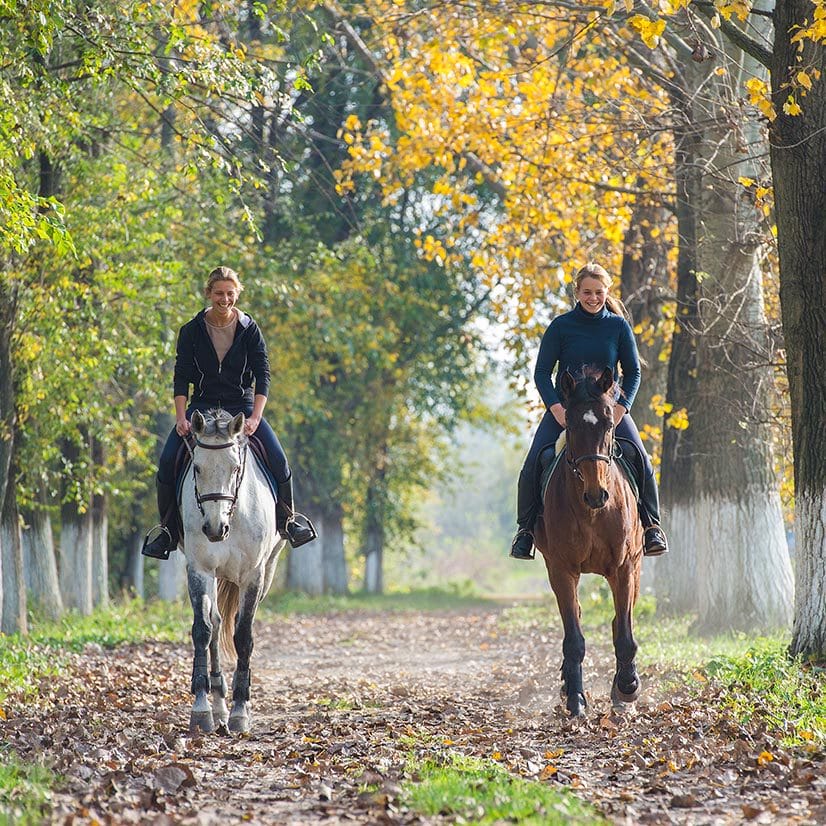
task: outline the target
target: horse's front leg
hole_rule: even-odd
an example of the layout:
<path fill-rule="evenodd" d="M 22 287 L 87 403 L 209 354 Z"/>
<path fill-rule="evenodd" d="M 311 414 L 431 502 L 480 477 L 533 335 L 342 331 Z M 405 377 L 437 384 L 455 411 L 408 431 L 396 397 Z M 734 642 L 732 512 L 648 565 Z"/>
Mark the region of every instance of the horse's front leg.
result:
<path fill-rule="evenodd" d="M 567 571 L 553 571 L 549 570 L 549 576 L 552 588 L 556 597 L 564 628 L 562 678 L 562 694 L 566 699 L 566 707 L 572 717 L 583 716 L 587 705 L 584 693 L 582 674 L 582 664 L 585 653 L 585 642 L 580 623 L 580 608 L 577 591 L 579 578 L 578 574 Z"/>
<path fill-rule="evenodd" d="M 611 692 L 612 705 L 618 709 L 627 703 L 634 703 L 639 695 L 641 685 L 635 664 L 637 644 L 633 636 L 633 610 L 639 589 L 639 556 L 635 563 L 627 560 L 609 580 L 614 598 L 615 616 L 612 624 L 616 662 L 616 671 Z"/>
<path fill-rule="evenodd" d="M 219 653 L 221 628 L 222 619 L 217 604 L 213 600 L 211 615 L 212 631 L 209 648 L 211 666 L 210 673 L 211 705 L 214 724 L 218 729 L 227 727 L 229 713 L 226 702 L 227 690 L 227 683 L 222 672 Z"/>
<path fill-rule="evenodd" d="M 212 709 L 208 700 L 210 686 L 207 651 L 211 646 L 213 639 L 212 613 L 216 604 L 216 582 L 214 577 L 195 570 L 188 565 L 188 589 L 193 612 L 192 636 L 194 653 L 191 690 L 195 698 L 192 706 L 190 720 L 190 731 L 194 733 L 198 731 L 212 732 L 215 727 Z"/>
<path fill-rule="evenodd" d="M 252 631 L 254 618 L 261 596 L 261 581 L 248 586 L 241 592 L 235 630 L 233 639 L 237 656 L 237 662 L 232 687 L 232 706 L 229 718 L 229 730 L 238 733 L 248 732 L 250 723 L 249 705 L 250 691 L 250 660 L 253 649 Z"/>

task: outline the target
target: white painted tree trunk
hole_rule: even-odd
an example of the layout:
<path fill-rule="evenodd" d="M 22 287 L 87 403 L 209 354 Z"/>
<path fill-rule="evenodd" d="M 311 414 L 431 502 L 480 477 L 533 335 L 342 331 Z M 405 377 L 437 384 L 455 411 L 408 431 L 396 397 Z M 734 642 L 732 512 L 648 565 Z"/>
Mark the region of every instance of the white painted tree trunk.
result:
<path fill-rule="evenodd" d="M 311 595 L 319 595 L 324 593 L 324 575 L 323 552 L 324 535 L 326 527 L 320 512 L 305 505 L 304 511 L 313 522 L 318 534 L 317 540 L 295 549 L 289 548 L 287 584 L 289 590 L 302 592 Z"/>
<path fill-rule="evenodd" d="M 322 541 L 322 556 L 324 569 L 323 576 L 323 587 L 325 593 L 340 595 L 348 593 L 348 575 L 344 547 L 344 540 L 343 517 L 341 508 L 337 507 L 324 515 L 324 535 Z"/>
<path fill-rule="evenodd" d="M 186 559 L 183 553 L 177 550 L 171 553 L 168 560 L 158 560 L 158 595 L 161 600 L 174 602 L 183 594 L 186 586 Z"/>
<path fill-rule="evenodd" d="M 367 593 L 378 594 L 383 593 L 383 575 L 382 552 L 382 548 L 374 548 L 367 553 L 365 560 L 364 589 Z"/>
<path fill-rule="evenodd" d="M 24 634 L 28 633 L 25 579 L 24 575 L 20 522 L 14 487 L 10 483 L 6 489 L 5 501 L 0 522 L 0 548 L 2 552 L 2 576 L 4 596 L 2 608 L 2 620 L 0 624 L 0 630 L 8 634 L 17 633 Z"/>
<path fill-rule="evenodd" d="M 667 529 L 670 552 L 662 557 L 644 560 L 643 567 L 654 561 L 654 572 L 655 590 L 657 597 L 657 612 L 667 616 L 678 616 L 697 611 L 696 538 L 696 524 L 697 516 L 694 506 L 686 503 L 680 503 L 673 506 L 663 517 L 663 522 Z"/>
<path fill-rule="evenodd" d="M 93 606 L 102 607 L 109 605 L 109 576 L 108 553 L 108 511 L 104 496 L 95 496 L 95 502 L 92 515 L 92 584 Z"/>
<path fill-rule="evenodd" d="M 92 569 L 92 548 L 93 544 L 91 510 L 81 515 L 73 504 L 66 504 L 62 509 L 62 519 L 60 543 L 60 557 L 59 578 L 62 597 L 66 608 L 75 610 L 84 615 L 90 614 L 93 606 Z"/>
<path fill-rule="evenodd" d="M 796 559 L 796 598 L 794 618 L 793 641 L 796 650 L 802 652 L 826 652 L 826 489 L 816 496 L 806 492 L 796 498 L 796 548 L 805 549 L 805 553 L 798 552 Z"/>
<path fill-rule="evenodd" d="M 27 586 L 40 612 L 49 619 L 56 620 L 63 614 L 63 602 L 60 592 L 51 521 L 48 511 L 37 508 L 28 515 L 28 527 L 23 531 L 22 538 L 27 571 L 28 582 Z"/>

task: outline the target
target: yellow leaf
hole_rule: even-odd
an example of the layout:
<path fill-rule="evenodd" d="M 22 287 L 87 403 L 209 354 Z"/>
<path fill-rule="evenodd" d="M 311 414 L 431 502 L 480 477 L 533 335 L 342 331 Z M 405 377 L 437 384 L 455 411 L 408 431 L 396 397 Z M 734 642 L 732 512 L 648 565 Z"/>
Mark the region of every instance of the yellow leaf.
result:
<path fill-rule="evenodd" d="M 800 730 L 798 733 L 801 738 L 805 740 L 810 741 L 814 739 L 814 733 L 808 730 Z"/>
<path fill-rule="evenodd" d="M 0 719 L 5 720 L 7 719 L 6 714 L 3 708 L 1 706 L 0 709 Z"/>
<path fill-rule="evenodd" d="M 491 759 L 496 760 L 498 760 L 497 761 L 502 759 L 502 756 L 500 752 L 496 751 L 491 754 Z"/>
<path fill-rule="evenodd" d="M 763 751 L 757 758 L 757 764 L 760 766 L 766 765 L 768 763 L 773 761 L 774 757 L 772 753 L 767 751 Z"/>
<path fill-rule="evenodd" d="M 783 106 L 783 110 L 787 115 L 794 116 L 800 115 L 802 111 L 801 107 L 797 103 L 792 95 L 789 95 Z"/>
<path fill-rule="evenodd" d="M 755 183 L 754 179 L 747 177 L 742 176 L 738 178 L 738 182 L 745 187 L 752 187 Z"/>
<path fill-rule="evenodd" d="M 559 770 L 554 766 L 549 764 L 544 767 L 539 776 L 541 780 L 547 779 L 554 776 Z"/>
<path fill-rule="evenodd" d="M 802 71 L 797 74 L 796 78 L 798 83 L 802 86 L 811 91 L 812 86 L 812 82 L 807 73 Z"/>

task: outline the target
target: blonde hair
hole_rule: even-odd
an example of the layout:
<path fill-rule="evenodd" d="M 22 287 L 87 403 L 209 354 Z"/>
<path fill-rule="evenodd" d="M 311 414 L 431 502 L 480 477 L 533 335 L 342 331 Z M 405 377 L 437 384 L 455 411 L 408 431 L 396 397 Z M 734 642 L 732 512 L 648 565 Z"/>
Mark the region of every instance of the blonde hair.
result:
<path fill-rule="evenodd" d="M 594 278 L 598 280 L 609 290 L 613 284 L 613 280 L 605 268 L 594 262 L 589 262 L 576 273 L 574 280 L 575 289 L 579 291 L 582 281 L 586 278 Z M 609 294 L 606 298 L 606 305 L 609 311 L 628 320 L 630 317 L 629 313 L 623 302 L 619 298 Z"/>
<path fill-rule="evenodd" d="M 204 291 L 205 297 L 209 298 L 213 285 L 218 281 L 231 281 L 239 294 L 244 290 L 237 273 L 229 267 L 219 266 L 211 271 L 208 276 Z"/>

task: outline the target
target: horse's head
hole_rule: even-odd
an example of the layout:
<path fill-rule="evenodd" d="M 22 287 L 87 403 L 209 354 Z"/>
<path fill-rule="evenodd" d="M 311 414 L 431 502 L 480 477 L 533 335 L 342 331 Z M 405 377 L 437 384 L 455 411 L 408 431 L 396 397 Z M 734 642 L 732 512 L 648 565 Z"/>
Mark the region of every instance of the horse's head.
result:
<path fill-rule="evenodd" d="M 608 501 L 608 479 L 613 447 L 613 412 L 616 401 L 613 371 L 609 367 L 601 371 L 588 368 L 584 370 L 581 378 L 576 378 L 566 370 L 561 379 L 561 391 L 566 412 L 567 434 L 566 452 L 568 465 L 577 478 L 583 483 L 585 502 L 593 509 L 602 508 Z"/>
<path fill-rule="evenodd" d="M 211 542 L 223 541 L 229 533 L 231 517 L 236 505 L 243 473 L 246 442 L 243 436 L 244 424 L 244 414 L 240 413 L 234 417 L 222 410 L 211 410 L 204 415 L 197 411 L 192 415 L 191 424 L 195 439 L 193 454 L 193 469 L 196 500 L 203 518 L 202 531 Z"/>

